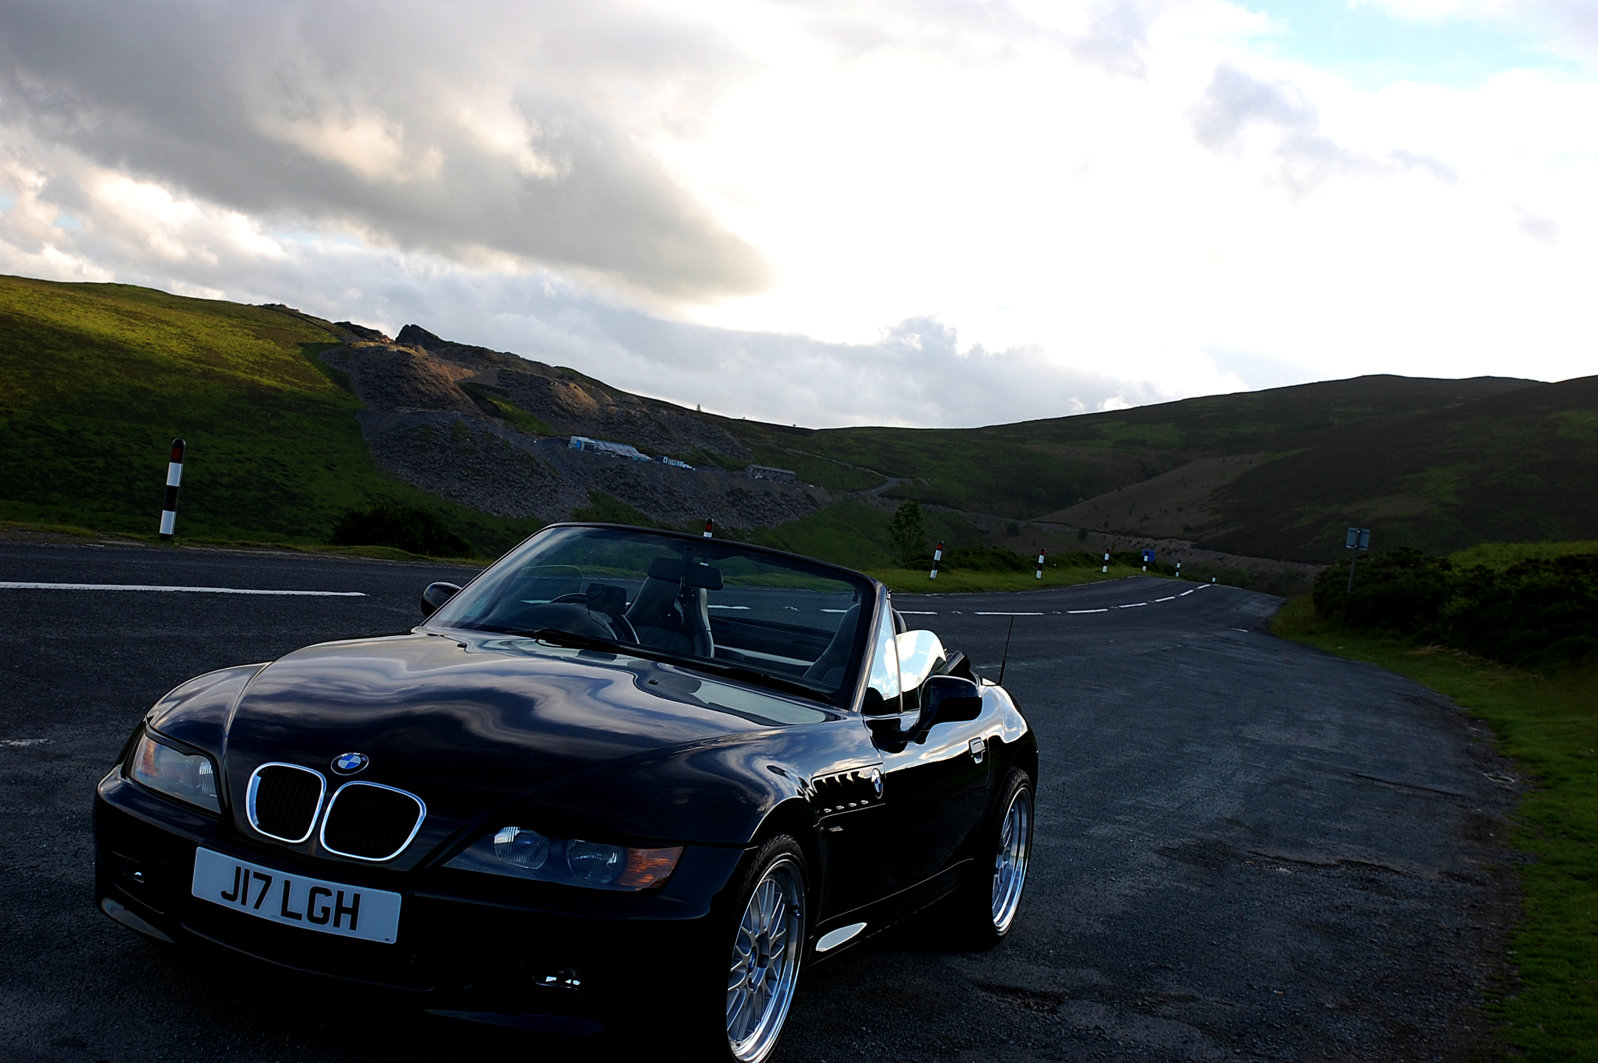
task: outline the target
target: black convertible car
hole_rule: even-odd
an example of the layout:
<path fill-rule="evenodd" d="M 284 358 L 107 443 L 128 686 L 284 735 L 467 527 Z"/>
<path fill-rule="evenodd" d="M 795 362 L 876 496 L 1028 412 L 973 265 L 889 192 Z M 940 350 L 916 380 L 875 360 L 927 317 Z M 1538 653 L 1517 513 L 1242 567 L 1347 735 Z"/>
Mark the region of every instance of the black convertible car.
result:
<path fill-rule="evenodd" d="M 461 589 L 437 582 L 422 592 L 425 621 L 408 634 L 309 646 L 270 663 L 227 668 L 184 682 L 150 710 L 97 790 L 95 821 L 97 904 L 116 921 L 162 941 L 205 941 L 287 967 L 410 991 L 424 1007 L 464 1017 L 565 1030 L 597 1029 L 650 1008 L 665 1008 L 717 1057 L 758 1062 L 776 1048 L 801 969 L 936 901 L 969 941 L 996 942 L 1012 929 L 1028 868 L 1037 767 L 1036 739 L 1010 697 L 927 630 L 907 630 L 882 584 L 855 572 L 787 554 L 710 538 L 604 525 L 546 527 Z"/>

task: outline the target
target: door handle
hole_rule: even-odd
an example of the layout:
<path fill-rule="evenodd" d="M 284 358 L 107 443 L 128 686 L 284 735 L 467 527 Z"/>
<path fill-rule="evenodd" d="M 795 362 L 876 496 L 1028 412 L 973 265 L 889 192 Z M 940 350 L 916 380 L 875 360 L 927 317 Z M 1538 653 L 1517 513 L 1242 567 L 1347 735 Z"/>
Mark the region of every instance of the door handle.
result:
<path fill-rule="evenodd" d="M 968 750 L 975 763 L 979 764 L 983 762 L 985 756 L 986 746 L 985 739 L 979 737 L 970 739 L 968 746 Z"/>

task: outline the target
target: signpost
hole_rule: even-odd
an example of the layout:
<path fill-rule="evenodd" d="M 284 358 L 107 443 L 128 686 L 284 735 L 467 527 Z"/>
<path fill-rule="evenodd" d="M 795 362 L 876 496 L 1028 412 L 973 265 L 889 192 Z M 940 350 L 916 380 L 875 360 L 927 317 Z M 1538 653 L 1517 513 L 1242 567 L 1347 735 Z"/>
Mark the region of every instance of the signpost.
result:
<path fill-rule="evenodd" d="M 1354 551 L 1350 564 L 1350 570 L 1346 593 L 1351 593 L 1353 584 L 1355 564 L 1359 553 L 1369 551 L 1371 531 L 1367 528 L 1350 527 L 1347 528 L 1345 548 Z"/>

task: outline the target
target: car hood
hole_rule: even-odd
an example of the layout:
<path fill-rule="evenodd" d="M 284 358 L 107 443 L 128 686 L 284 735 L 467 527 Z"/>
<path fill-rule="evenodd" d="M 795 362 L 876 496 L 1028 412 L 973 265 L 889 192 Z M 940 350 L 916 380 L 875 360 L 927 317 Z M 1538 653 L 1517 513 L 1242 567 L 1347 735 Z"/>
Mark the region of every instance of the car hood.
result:
<path fill-rule="evenodd" d="M 284 762 L 317 769 L 335 786 L 342 780 L 330 768 L 334 758 L 353 751 L 370 759 L 357 778 L 416 792 L 428 805 L 430 824 L 460 829 L 495 809 L 525 799 L 551 783 L 602 767 L 611 782 L 630 764 L 719 743 L 738 743 L 755 734 L 839 717 L 831 710 L 764 690 L 705 677 L 671 664 L 625 655 L 557 647 L 525 638 L 418 634 L 317 645 L 296 651 L 261 669 L 234 703 L 225 737 L 224 770 L 237 809 L 254 770 L 263 763 Z"/>

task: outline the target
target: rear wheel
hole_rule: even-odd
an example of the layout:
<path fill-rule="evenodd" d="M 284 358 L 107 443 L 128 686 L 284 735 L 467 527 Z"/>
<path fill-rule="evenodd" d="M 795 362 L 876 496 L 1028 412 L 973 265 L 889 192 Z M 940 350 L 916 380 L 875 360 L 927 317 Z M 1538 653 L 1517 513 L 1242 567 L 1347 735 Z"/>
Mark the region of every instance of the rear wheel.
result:
<path fill-rule="evenodd" d="M 1034 788 L 1031 778 L 1019 769 L 1013 769 L 1008 777 L 996 815 L 987 828 L 983 861 L 959 900 L 962 917 L 979 945 L 994 945 L 1010 932 L 1020 905 L 1030 861 L 1033 830 Z"/>
<path fill-rule="evenodd" d="M 775 1050 L 793 998 L 803 957 L 807 924 L 807 891 L 803 855 L 796 842 L 785 835 L 764 842 L 751 861 L 735 908 L 727 966 L 724 1021 L 726 1057 L 739 1063 L 761 1063 Z"/>

